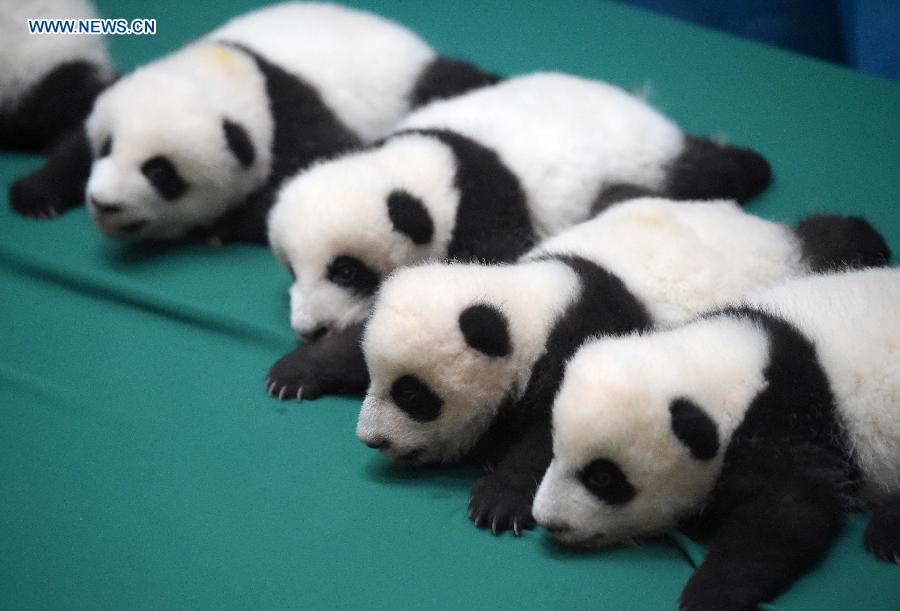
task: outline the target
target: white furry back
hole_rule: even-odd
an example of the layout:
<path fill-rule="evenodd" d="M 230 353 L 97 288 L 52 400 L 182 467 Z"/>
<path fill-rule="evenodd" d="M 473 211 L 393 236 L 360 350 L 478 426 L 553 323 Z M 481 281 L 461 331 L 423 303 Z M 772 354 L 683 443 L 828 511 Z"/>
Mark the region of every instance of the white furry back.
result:
<path fill-rule="evenodd" d="M 609 84 L 557 73 L 537 73 L 520 77 L 449 100 L 434 103 L 413 113 L 402 122 L 397 129 L 444 128 L 459 132 L 495 150 L 522 182 L 539 233 L 543 238 L 586 218 L 594 199 L 605 184 L 631 182 L 656 188 L 664 181 L 663 165 L 681 152 L 684 137 L 678 127 L 641 100 Z"/>
<path fill-rule="evenodd" d="M 2 61 L 0 72 L 0 109 L 13 105 L 27 89 L 34 85 L 60 63 L 82 60 L 109 68 L 110 64 L 102 36 L 58 34 L 30 35 L 26 20 L 39 18 L 78 19 L 96 18 L 96 14 L 87 0 L 1 0 L 0 5 L 0 57 Z"/>
<path fill-rule="evenodd" d="M 317 88 L 325 101 L 343 122 L 365 139 L 374 139 L 384 135 L 409 109 L 408 94 L 425 65 L 435 57 L 434 51 L 412 31 L 372 13 L 327 4 L 292 2 L 272 6 L 235 18 L 210 34 L 210 38 L 242 43 L 283 68 L 299 76 Z"/>
<path fill-rule="evenodd" d="M 867 479 L 876 492 L 900 492 L 900 269 L 870 269 L 838 274 L 812 276 L 788 283 L 750 299 L 750 303 L 760 305 L 791 322 L 814 341 L 819 359 L 829 379 L 847 426 L 852 447 Z"/>
<path fill-rule="evenodd" d="M 789 228 L 745 213 L 734 203 L 726 200 L 705 202 L 679 202 L 655 198 L 642 198 L 612 207 L 598 216 L 542 243 L 527 258 L 547 253 L 575 253 L 596 262 L 617 275 L 646 306 L 657 323 L 668 324 L 686 320 L 710 308 L 742 298 L 748 291 L 772 285 L 804 271 L 799 243 Z"/>

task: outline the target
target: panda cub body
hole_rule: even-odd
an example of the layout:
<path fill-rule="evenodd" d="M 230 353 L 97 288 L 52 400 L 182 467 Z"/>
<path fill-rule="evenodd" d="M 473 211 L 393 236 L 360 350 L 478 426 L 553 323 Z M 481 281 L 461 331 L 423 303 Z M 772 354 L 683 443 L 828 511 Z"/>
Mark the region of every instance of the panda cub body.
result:
<path fill-rule="evenodd" d="M 586 219 L 612 203 L 638 194 L 657 193 L 679 198 L 750 197 L 762 190 L 771 178 L 767 162 L 756 153 L 689 136 L 645 102 L 612 85 L 558 73 L 536 73 L 515 78 L 421 108 L 404 119 L 385 140 L 369 148 L 315 166 L 286 182 L 269 217 L 269 240 L 276 255 L 294 274 L 291 294 L 291 324 L 300 337 L 308 341 L 349 328 L 342 339 L 330 338 L 327 349 L 304 345 L 273 368 L 269 381 L 272 394 L 292 397 L 303 385 L 305 393 L 339 390 L 320 380 L 349 366 L 324 362 L 340 344 L 358 344 L 360 329 L 380 280 L 398 266 L 429 260 L 500 262 L 514 260 L 543 239 Z"/>
<path fill-rule="evenodd" d="M 64 133 L 78 125 L 90 111 L 94 99 L 114 78 L 115 74 L 101 36 L 54 34 L 29 34 L 28 21 L 36 19 L 89 19 L 97 17 L 88 0 L 5 0 L 0 15 L 0 56 L 5 64 L 0 74 L 0 148 L 30 151 L 39 151 L 50 145 Z"/>
<path fill-rule="evenodd" d="M 864 498 L 874 509 L 865 536 L 865 545 L 880 558 L 900 563 L 900 373 L 897 368 L 900 339 L 900 269 L 871 269 L 798 279 L 760 293 L 737 306 L 707 314 L 675 329 L 596 340 L 582 346 L 568 364 L 553 410 L 554 457 L 534 500 L 534 515 L 559 541 L 576 546 L 603 546 L 663 531 L 681 523 L 708 540 L 709 554 L 685 587 L 681 603 L 684 608 L 745 609 L 771 599 L 817 562 L 837 534 L 846 511 Z"/>
<path fill-rule="evenodd" d="M 363 340 L 365 362 L 371 381 L 359 417 L 357 435 L 364 443 L 401 462 L 432 463 L 467 458 L 488 465 L 492 472 L 474 483 L 469 516 L 480 526 L 518 531 L 533 526 L 531 507 L 534 492 L 551 458 L 549 412 L 562 375 L 564 363 L 587 338 L 596 335 L 615 335 L 685 320 L 713 306 L 738 299 L 750 289 L 768 286 L 810 270 L 804 241 L 785 226 L 746 214 L 733 202 L 678 202 L 656 198 L 642 198 L 620 204 L 542 243 L 515 265 L 433 264 L 399 270 L 390 277 L 379 292 Z M 834 225 L 856 225 L 856 220 L 829 217 Z M 872 228 L 864 246 L 882 239 Z M 886 260 L 886 251 L 875 262 Z"/>
<path fill-rule="evenodd" d="M 40 171 L 12 186 L 11 204 L 22 213 L 37 215 L 60 212 L 85 198 L 100 231 L 113 236 L 134 239 L 175 239 L 191 236 L 265 242 L 265 216 L 280 180 L 315 161 L 380 137 L 416 104 L 496 80 L 467 64 L 439 58 L 427 44 L 405 28 L 372 14 L 327 4 L 293 2 L 267 7 L 236 18 L 198 41 L 126 75 L 99 96 L 81 134 L 62 145 Z"/>

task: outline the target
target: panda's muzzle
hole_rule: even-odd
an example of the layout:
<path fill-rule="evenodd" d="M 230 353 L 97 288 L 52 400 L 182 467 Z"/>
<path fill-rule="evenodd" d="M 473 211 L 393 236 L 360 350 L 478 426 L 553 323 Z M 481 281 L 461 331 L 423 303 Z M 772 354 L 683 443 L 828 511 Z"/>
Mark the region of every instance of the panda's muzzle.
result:
<path fill-rule="evenodd" d="M 304 331 L 298 332 L 298 335 L 304 343 L 312 343 L 320 339 L 329 332 L 329 327 L 324 325 L 320 325 L 309 331 Z"/>
<path fill-rule="evenodd" d="M 100 200 L 93 196 L 90 197 L 90 202 L 92 206 L 98 213 L 106 215 L 107 214 L 115 214 L 120 212 L 123 210 L 123 206 L 118 203 L 105 202 Z"/>
<path fill-rule="evenodd" d="M 547 531 L 553 535 L 562 535 L 572 530 L 572 528 L 570 525 L 560 522 L 549 522 L 545 523 L 541 523 L 541 526 Z"/>
<path fill-rule="evenodd" d="M 383 450 L 387 450 L 391 446 L 390 441 L 389 440 L 380 437 L 373 439 L 368 439 L 364 440 L 365 445 L 373 449 Z"/>

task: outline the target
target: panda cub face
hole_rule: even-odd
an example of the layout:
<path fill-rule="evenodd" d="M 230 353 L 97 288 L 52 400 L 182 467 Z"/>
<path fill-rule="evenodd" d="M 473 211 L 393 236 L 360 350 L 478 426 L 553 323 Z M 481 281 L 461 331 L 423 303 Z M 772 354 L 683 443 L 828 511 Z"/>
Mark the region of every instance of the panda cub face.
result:
<path fill-rule="evenodd" d="M 391 270 L 406 264 L 443 257 L 451 237 L 458 194 L 454 185 L 455 163 L 451 150 L 435 140 L 416 135 L 402 135 L 373 149 L 351 154 L 314 166 L 284 185 L 268 218 L 269 240 L 275 254 L 295 277 L 290 290 L 292 327 L 301 337 L 309 339 L 364 319 L 380 282 Z"/>
<path fill-rule="evenodd" d="M 99 229 L 107 235 L 122 238 L 171 239 L 181 237 L 191 228 L 208 224 L 239 203 L 264 180 L 270 161 L 269 136 L 261 137 L 271 122 L 266 110 L 248 118 L 239 104 L 223 109 L 206 87 L 216 88 L 207 82 L 196 82 L 174 70 L 180 65 L 173 57 L 139 70 L 123 78 L 98 98 L 85 126 L 94 156 L 86 193 L 87 205 Z"/>
<path fill-rule="evenodd" d="M 371 381 L 358 421 L 357 435 L 362 442 L 401 462 L 426 463 L 451 461 L 458 458 L 470 449 L 487 428 L 502 403 L 515 375 L 516 348 L 504 310 L 475 283 L 469 283 L 472 265 L 427 265 L 399 271 L 382 287 L 375 310 L 366 328 L 363 346 Z M 495 268 L 483 268 L 489 277 Z M 484 277 L 485 284 L 493 279 Z"/>
<path fill-rule="evenodd" d="M 672 332 L 600 340 L 584 345 L 570 361 L 553 409 L 554 458 L 539 487 L 533 506 L 535 518 L 561 543 L 582 547 L 605 546 L 673 528 L 679 519 L 699 509 L 711 491 L 720 472 L 727 443 L 753 397 L 766 385 L 762 374 L 767 342 L 747 329 L 734 338 L 745 341 L 737 355 L 731 355 L 714 325 L 698 324 L 699 329 L 679 329 Z"/>

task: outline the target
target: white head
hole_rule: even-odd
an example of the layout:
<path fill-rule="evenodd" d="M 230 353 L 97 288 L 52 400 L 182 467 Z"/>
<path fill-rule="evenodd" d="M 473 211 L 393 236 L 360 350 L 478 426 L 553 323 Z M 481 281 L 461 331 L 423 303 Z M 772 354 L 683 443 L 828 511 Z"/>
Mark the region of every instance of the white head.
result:
<path fill-rule="evenodd" d="M 308 338 L 364 320 L 380 280 L 397 267 L 421 261 L 444 258 L 452 235 L 459 196 L 455 185 L 456 161 L 452 151 L 433 137 L 409 134 L 395 137 L 376 147 L 315 165 L 284 185 L 268 218 L 269 241 L 277 257 L 293 273 L 295 280 L 290 289 L 292 326 L 299 335 Z"/>
<path fill-rule="evenodd" d="M 593 547 L 631 540 L 639 536 L 664 531 L 701 507 L 716 482 L 730 438 L 753 399 L 765 386 L 763 372 L 767 358 L 767 337 L 750 325 L 729 319 L 697 322 L 673 331 L 596 340 L 583 346 L 569 362 L 553 412 L 554 458 L 536 494 L 533 509 L 536 520 L 564 544 Z"/>
<path fill-rule="evenodd" d="M 419 463 L 444 462 L 457 459 L 469 451 L 488 428 L 506 399 L 518 399 L 527 383 L 532 365 L 541 353 L 553 322 L 572 295 L 576 280 L 570 269 L 554 261 L 519 265 L 433 264 L 399 270 L 384 283 L 365 331 L 363 346 L 371 381 L 357 424 L 358 439 L 396 460 Z"/>
<path fill-rule="evenodd" d="M 262 184 L 269 171 L 271 161 L 272 121 L 265 92 L 265 81 L 252 58 L 235 48 L 209 43 L 199 43 L 128 74 L 99 96 L 85 126 L 94 156 L 86 196 L 88 207 L 101 231 L 114 237 L 165 239 L 182 237 L 188 229 L 212 222 Z"/>

